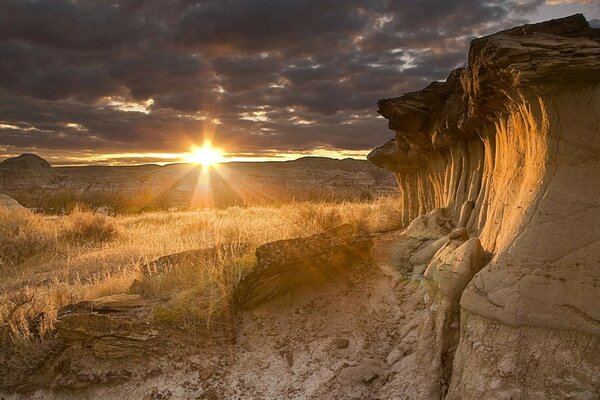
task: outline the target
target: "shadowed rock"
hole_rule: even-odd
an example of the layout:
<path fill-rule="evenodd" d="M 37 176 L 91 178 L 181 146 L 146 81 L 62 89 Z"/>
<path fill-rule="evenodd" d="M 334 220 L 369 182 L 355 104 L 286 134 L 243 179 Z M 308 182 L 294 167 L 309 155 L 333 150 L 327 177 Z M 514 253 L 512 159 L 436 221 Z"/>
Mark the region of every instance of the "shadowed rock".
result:
<path fill-rule="evenodd" d="M 238 305 L 244 308 L 250 308 L 306 285 L 316 285 L 343 276 L 348 273 L 351 267 L 364 264 L 368 257 L 372 243 L 370 238 L 358 234 L 355 228 L 349 225 L 341 225 L 327 232 L 303 238 L 276 241 L 260 246 L 256 251 L 257 265 L 248 275 L 243 278 L 236 289 L 236 298 Z"/>
<path fill-rule="evenodd" d="M 114 295 L 106 296 L 61 307 L 58 312 L 58 318 L 61 318 L 71 314 L 90 312 L 102 313 L 121 312 L 137 309 L 144 306 L 146 302 L 141 296 L 137 295 L 118 294 Z"/>

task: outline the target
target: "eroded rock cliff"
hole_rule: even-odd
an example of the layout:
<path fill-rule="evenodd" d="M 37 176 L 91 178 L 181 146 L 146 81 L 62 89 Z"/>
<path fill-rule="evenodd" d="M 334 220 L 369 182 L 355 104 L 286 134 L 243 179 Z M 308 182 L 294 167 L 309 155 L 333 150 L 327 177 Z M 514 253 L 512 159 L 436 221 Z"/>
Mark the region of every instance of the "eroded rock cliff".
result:
<path fill-rule="evenodd" d="M 462 225 L 492 258 L 470 281 L 460 296 L 460 308 L 433 307 L 435 313 L 460 313 L 460 335 L 458 345 L 442 363 L 452 371 L 442 374 L 435 393 L 448 398 L 597 398 L 600 394 L 600 190 L 600 29 L 592 29 L 582 15 L 519 27 L 472 41 L 468 67 L 454 70 L 445 82 L 436 82 L 421 91 L 379 101 L 379 110 L 397 136 L 368 156 L 373 163 L 395 172 L 403 198 L 405 223 L 436 209 L 442 209 L 457 227 Z M 435 286 L 446 278 L 434 269 L 450 257 L 440 249 L 430 262 L 433 293 L 445 293 Z M 452 266 L 442 269 L 452 272 Z"/>

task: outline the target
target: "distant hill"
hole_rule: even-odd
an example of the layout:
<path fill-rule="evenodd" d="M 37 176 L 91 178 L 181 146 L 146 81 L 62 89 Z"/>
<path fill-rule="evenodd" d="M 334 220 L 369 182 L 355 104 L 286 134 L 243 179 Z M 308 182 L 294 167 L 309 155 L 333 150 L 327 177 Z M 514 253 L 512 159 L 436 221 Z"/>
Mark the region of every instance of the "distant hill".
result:
<path fill-rule="evenodd" d="M 57 183 L 58 181 L 56 172 L 46 160 L 34 154 L 24 154 L 17 157 L 6 159 L 0 163 L 0 188 L 11 191 L 18 190 L 27 190 L 31 188 L 43 187 L 47 187 Z"/>
<path fill-rule="evenodd" d="M 307 157 L 292 161 L 276 162 L 234 162 L 221 164 L 206 173 L 202 173 L 202 167 L 191 164 L 170 164 L 166 165 L 53 167 L 45 160 L 35 154 L 25 154 L 18 157 L 7 159 L 0 163 L 0 192 L 10 195 L 28 207 L 49 208 L 60 208 L 64 202 L 76 200 L 93 203 L 100 207 L 126 202 L 136 208 L 175 208 L 182 209 L 205 207 L 223 207 L 231 205 L 248 205 L 271 204 L 308 200 L 348 200 L 372 198 L 379 195 L 396 192 L 396 183 L 393 174 L 375 166 L 365 160 L 347 159 L 340 160 L 320 157 Z"/>
<path fill-rule="evenodd" d="M 0 193 L 0 209 L 8 209 L 12 210 L 17 209 L 22 209 L 25 208 L 21 206 L 17 201 L 10 197 L 6 195 Z"/>

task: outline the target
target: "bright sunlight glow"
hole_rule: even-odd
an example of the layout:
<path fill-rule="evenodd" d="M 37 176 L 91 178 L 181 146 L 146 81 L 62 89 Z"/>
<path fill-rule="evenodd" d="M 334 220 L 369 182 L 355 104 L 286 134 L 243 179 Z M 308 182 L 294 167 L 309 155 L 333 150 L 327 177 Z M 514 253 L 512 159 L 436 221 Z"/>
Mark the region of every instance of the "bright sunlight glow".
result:
<path fill-rule="evenodd" d="M 212 147 L 212 143 L 206 141 L 202 147 L 193 146 L 190 152 L 185 156 L 185 160 L 190 163 L 201 164 L 206 167 L 219 163 L 223 161 L 223 153 L 220 149 Z"/>

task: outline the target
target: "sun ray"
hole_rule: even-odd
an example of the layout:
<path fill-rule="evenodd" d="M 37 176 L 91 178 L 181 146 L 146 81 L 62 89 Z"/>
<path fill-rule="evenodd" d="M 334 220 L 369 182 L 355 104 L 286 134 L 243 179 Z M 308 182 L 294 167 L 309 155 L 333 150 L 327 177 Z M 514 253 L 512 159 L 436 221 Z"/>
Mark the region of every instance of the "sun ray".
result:
<path fill-rule="evenodd" d="M 224 161 L 223 150 L 213 147 L 211 142 L 205 141 L 202 147 L 196 146 L 192 146 L 191 151 L 184 156 L 184 158 L 187 162 L 196 164 L 200 164 L 205 168 L 213 166 Z"/>

